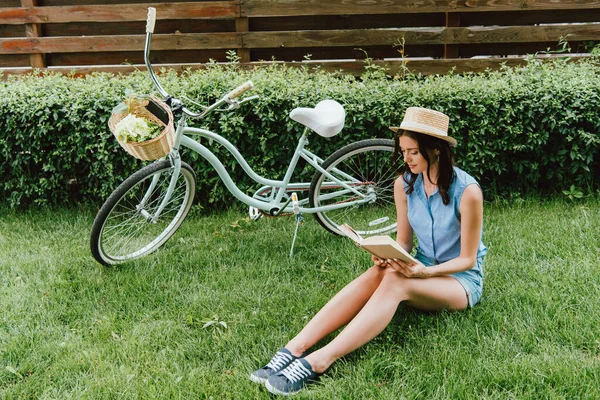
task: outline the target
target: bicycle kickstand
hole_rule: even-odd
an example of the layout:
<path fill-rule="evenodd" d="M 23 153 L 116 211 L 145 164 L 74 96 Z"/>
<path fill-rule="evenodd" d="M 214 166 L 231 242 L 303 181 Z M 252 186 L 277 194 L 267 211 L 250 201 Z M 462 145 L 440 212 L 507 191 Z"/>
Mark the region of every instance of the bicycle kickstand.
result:
<path fill-rule="evenodd" d="M 300 225 L 304 219 L 302 215 L 299 210 L 298 198 L 296 192 L 293 192 L 291 196 L 292 196 L 293 206 L 293 211 L 295 216 L 296 222 L 293 239 L 292 242 L 289 257 L 293 257 L 294 247 Z"/>

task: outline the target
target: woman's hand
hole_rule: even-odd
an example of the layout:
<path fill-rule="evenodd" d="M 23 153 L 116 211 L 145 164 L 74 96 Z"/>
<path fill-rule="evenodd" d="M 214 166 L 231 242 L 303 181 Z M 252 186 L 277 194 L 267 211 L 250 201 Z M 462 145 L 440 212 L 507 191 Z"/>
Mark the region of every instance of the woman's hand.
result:
<path fill-rule="evenodd" d="M 388 260 L 383 260 L 387 266 L 393 269 L 402 275 L 407 278 L 426 278 L 430 277 L 428 269 L 421 262 L 414 264 L 405 262 L 401 260 L 397 259 L 386 259 Z"/>
<path fill-rule="evenodd" d="M 374 264 L 374 266 L 377 266 L 381 268 L 385 268 L 390 267 L 385 259 L 382 259 L 373 255 L 372 256 L 372 260 Z"/>

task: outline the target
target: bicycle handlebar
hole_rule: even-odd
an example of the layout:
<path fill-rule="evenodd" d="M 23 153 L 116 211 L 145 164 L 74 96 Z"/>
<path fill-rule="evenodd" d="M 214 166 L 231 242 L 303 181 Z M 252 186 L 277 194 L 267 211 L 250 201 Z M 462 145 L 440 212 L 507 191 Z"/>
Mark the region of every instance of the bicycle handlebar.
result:
<path fill-rule="evenodd" d="M 147 22 L 146 29 L 146 33 L 153 33 L 154 31 L 156 19 L 156 9 L 153 7 L 149 7 L 148 10 Z"/>
<path fill-rule="evenodd" d="M 253 88 L 254 86 L 252 81 L 247 81 L 236 88 L 234 89 L 225 96 L 226 98 L 231 100 L 236 98 L 238 97 L 247 91 Z"/>
<path fill-rule="evenodd" d="M 206 107 L 204 111 L 200 113 L 195 113 L 188 109 L 179 101 L 171 97 L 161 85 L 156 76 L 151 64 L 149 55 L 152 36 L 155 27 L 156 17 L 156 9 L 153 7 L 148 7 L 148 11 L 146 29 L 146 41 L 144 51 L 144 60 L 150 76 L 155 86 L 163 97 L 173 99 L 170 101 L 177 101 L 178 107 L 180 107 L 184 113 L 193 118 L 201 118 L 208 113 L 224 103 L 235 104 L 239 104 L 233 100 L 254 87 L 252 81 L 247 81 L 231 91 L 215 103 L 210 106 Z"/>

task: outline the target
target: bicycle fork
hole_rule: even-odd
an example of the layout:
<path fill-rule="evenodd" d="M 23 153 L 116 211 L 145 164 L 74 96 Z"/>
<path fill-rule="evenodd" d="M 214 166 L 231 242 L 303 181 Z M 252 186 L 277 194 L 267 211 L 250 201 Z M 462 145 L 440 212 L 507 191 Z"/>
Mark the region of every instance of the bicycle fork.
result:
<path fill-rule="evenodd" d="M 136 210 L 149 222 L 156 223 L 162 212 L 168 203 L 175 189 L 175 187 L 181 168 L 181 160 L 178 152 L 171 152 L 168 156 L 171 162 L 172 167 L 172 171 L 167 190 L 159 206 L 154 215 L 150 214 L 145 208 L 163 174 L 157 174 L 153 177 L 150 185 L 139 204 L 136 206 Z"/>
<path fill-rule="evenodd" d="M 179 148 L 184 130 L 186 126 L 186 119 L 184 117 L 179 120 L 175 133 L 173 146 L 168 156 L 170 162 L 172 167 L 172 172 L 167 190 L 159 206 L 154 215 L 150 214 L 145 208 L 161 178 L 163 174 L 156 174 L 152 179 L 150 186 L 146 192 L 140 203 L 136 206 L 136 210 L 149 222 L 156 224 L 162 212 L 170 200 L 175 188 L 181 169 L 181 159 L 179 153 Z"/>

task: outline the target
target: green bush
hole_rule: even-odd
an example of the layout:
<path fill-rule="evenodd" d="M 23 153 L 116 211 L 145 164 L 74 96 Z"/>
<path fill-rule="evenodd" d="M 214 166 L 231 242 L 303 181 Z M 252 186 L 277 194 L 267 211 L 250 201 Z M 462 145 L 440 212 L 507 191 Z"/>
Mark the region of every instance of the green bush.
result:
<path fill-rule="evenodd" d="M 457 160 L 459 165 L 480 180 L 487 199 L 517 192 L 559 193 L 573 185 L 586 191 L 592 190 L 598 171 L 600 79 L 595 59 L 578 63 L 530 61 L 526 67 L 478 74 L 419 77 L 409 76 L 403 80 L 391 79 L 376 69 L 360 80 L 341 73 L 332 74 L 306 68 L 290 68 L 274 64 L 250 71 L 243 70 L 235 63 L 224 66 L 210 64 L 206 70 L 188 71 L 178 76 L 174 71 L 162 71 L 160 77 L 164 87 L 177 96 L 183 95 L 206 104 L 245 80 L 253 79 L 260 99 L 234 112 L 215 113 L 202 122 L 203 126 L 219 132 L 242 150 L 249 163 L 259 174 L 272 178 L 281 178 L 303 127 L 288 118 L 289 111 L 298 106 L 311 106 L 326 98 L 336 99 L 346 107 L 346 126 L 341 134 L 329 140 L 313 134 L 309 148 L 323 157 L 344 144 L 360 139 L 393 136 L 388 126 L 398 124 L 408 106 L 430 107 L 447 113 L 451 119 L 450 133 L 458 139 Z M 44 205 L 102 201 L 123 180 L 143 163 L 130 157 L 120 148 L 107 127 L 111 110 L 128 92 L 145 93 L 154 91 L 147 75 L 140 72 L 125 76 L 100 73 L 81 78 L 49 74 L 22 77 L 8 76 L 0 84 L 0 152 L 4 160 L 1 167 L 0 195 L 12 206 Z M 184 158 L 196 169 L 200 204 L 207 208 L 225 208 L 233 200 L 208 163 L 184 152 Z M 223 149 L 215 149 L 236 182 L 250 194 L 256 187 Z M 299 165 L 299 178 L 310 179 L 311 171 Z"/>

